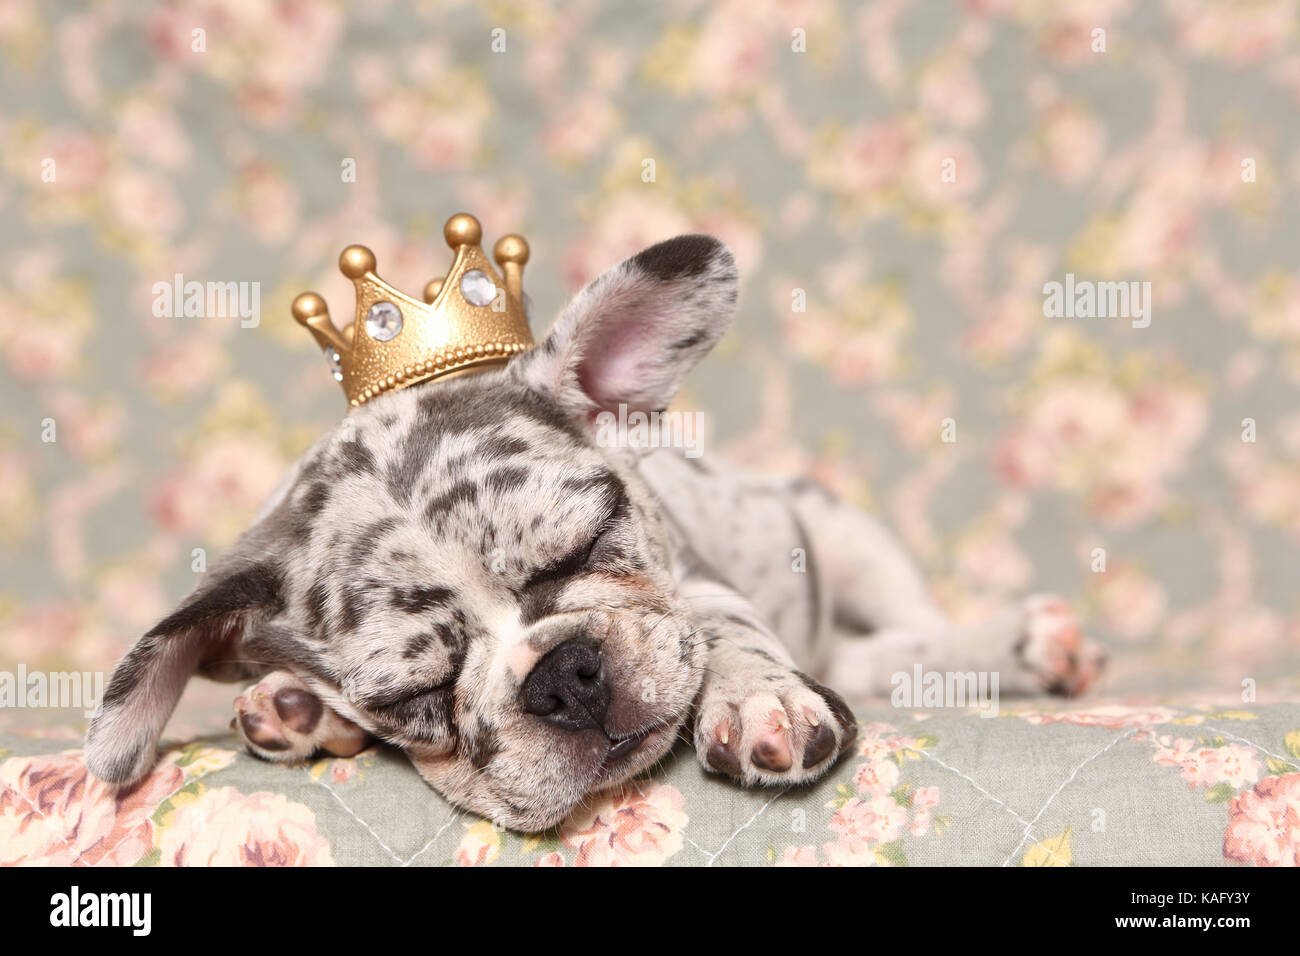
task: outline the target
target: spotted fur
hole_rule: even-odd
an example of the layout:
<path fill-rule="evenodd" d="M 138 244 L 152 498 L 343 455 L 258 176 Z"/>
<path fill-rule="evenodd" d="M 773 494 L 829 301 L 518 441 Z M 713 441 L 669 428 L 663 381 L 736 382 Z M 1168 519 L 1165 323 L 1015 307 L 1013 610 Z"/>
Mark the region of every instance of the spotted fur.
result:
<path fill-rule="evenodd" d="M 812 677 L 834 669 L 829 626 L 870 620 L 883 636 L 879 662 L 868 655 L 855 666 L 851 691 L 880 690 L 895 658 L 931 658 L 956 644 L 957 631 L 933 609 L 912 566 L 878 525 L 807 483 L 761 479 L 663 450 L 647 454 L 597 445 L 592 421 L 603 410 L 665 408 L 686 374 L 718 341 L 735 311 L 737 276 L 730 252 L 709 236 L 686 236 L 653 246 L 600 276 L 577 296 L 539 346 L 502 369 L 381 395 L 309 449 L 254 524 L 185 602 L 141 639 L 118 666 L 87 740 L 87 766 L 106 782 L 133 783 L 152 766 L 158 737 L 191 673 L 233 681 L 271 675 L 237 700 L 237 728 L 252 751 L 274 760 L 301 759 L 319 748 L 353 753 L 366 733 L 405 750 L 421 774 L 450 800 L 518 829 L 550 827 L 593 792 L 616 784 L 658 761 L 680 735 L 692 737 L 705 768 L 754 784 L 801 782 L 823 774 L 857 731 L 844 700 Z M 542 714 L 549 690 L 528 682 L 556 666 L 560 654 L 584 684 L 572 720 Z M 1001 663 L 1025 629 L 1013 621 L 1006 636 L 988 640 L 984 655 Z"/>

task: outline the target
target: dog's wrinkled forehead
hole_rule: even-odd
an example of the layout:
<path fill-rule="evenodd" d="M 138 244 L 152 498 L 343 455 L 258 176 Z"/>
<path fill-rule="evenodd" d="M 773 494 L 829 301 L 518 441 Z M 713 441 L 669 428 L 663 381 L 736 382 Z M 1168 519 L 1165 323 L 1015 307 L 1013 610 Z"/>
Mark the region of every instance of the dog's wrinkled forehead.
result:
<path fill-rule="evenodd" d="M 485 381 L 451 395 L 430 388 L 425 394 L 415 393 L 404 408 L 376 409 L 377 414 L 340 434 L 335 446 L 335 475 L 344 470 L 343 483 L 355 478 L 355 487 L 339 489 L 353 530 L 366 521 L 374 522 L 371 544 L 400 527 L 422 540 L 458 547 L 482 556 L 498 554 L 506 564 L 527 559 L 531 550 L 548 544 L 597 512 L 609 512 L 623 493 L 622 484 L 586 434 L 533 398 L 505 383 Z M 497 561 L 496 573 L 509 572 Z"/>

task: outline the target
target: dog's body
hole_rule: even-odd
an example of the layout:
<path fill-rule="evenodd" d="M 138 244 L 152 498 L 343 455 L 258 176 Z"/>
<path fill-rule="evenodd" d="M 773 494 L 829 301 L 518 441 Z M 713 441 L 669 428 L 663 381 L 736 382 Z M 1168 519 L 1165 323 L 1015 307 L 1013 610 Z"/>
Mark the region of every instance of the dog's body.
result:
<path fill-rule="evenodd" d="M 604 274 L 578 295 L 544 342 L 506 367 L 379 396 L 309 450 L 252 528 L 182 606 L 137 643 L 117 669 L 87 740 L 89 767 L 105 781 L 134 782 L 152 766 L 157 739 L 191 672 L 227 680 L 264 679 L 236 700 L 237 728 L 251 750 L 272 760 L 301 760 L 317 750 L 354 754 L 371 734 L 404 749 L 425 778 L 450 800 L 518 829 L 539 830 L 557 823 L 589 793 L 614 785 L 656 762 L 688 728 L 703 766 L 750 784 L 793 784 L 822 775 L 857 733 L 852 713 L 826 682 L 851 695 L 888 693 L 893 673 L 913 670 L 996 671 L 1005 692 L 1076 691 L 1096 674 L 1101 659 L 1051 601 L 1035 600 L 974 628 L 957 628 L 932 605 L 918 573 L 880 525 L 807 482 L 760 479 L 687 458 L 678 451 L 602 447 L 594 440 L 596 415 L 621 406 L 648 412 L 665 408 L 686 372 L 717 343 L 735 306 L 736 274 L 728 251 L 709 237 L 690 236 L 653 247 Z M 855 635 L 834 643 L 832 630 Z"/>

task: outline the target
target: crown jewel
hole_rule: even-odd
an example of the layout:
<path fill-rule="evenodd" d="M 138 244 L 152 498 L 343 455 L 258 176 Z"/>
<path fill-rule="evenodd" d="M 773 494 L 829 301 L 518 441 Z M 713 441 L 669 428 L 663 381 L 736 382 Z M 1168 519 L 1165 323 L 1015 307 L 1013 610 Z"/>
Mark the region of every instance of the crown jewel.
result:
<path fill-rule="evenodd" d="M 477 218 L 462 212 L 451 217 L 444 226 L 444 237 L 455 255 L 449 274 L 425 285 L 422 303 L 396 290 L 376 275 L 376 258 L 366 246 L 352 245 L 343 250 L 339 260 L 340 272 L 353 281 L 356 292 L 356 319 L 340 331 L 332 324 L 324 299 L 312 291 L 298 295 L 292 305 L 292 313 L 323 349 L 335 380 L 340 382 L 352 408 L 357 407 L 380 393 L 490 365 L 499 365 L 533 345 L 521 275 L 530 253 L 526 241 L 518 235 L 506 235 L 497 241 L 492 252 L 501 273 L 495 271 L 479 244 L 483 233 Z"/>

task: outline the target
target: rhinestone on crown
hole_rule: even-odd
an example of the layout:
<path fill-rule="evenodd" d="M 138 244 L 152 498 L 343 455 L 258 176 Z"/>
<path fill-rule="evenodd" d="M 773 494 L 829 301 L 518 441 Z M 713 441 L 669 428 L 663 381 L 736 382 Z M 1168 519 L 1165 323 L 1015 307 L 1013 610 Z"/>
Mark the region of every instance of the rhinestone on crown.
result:
<path fill-rule="evenodd" d="M 402 328 L 403 321 L 401 311 L 392 302 L 382 301 L 371 306 L 366 315 L 365 324 L 367 332 L 372 338 L 382 342 L 389 341 L 399 334 Z"/>

